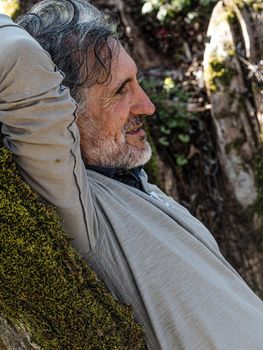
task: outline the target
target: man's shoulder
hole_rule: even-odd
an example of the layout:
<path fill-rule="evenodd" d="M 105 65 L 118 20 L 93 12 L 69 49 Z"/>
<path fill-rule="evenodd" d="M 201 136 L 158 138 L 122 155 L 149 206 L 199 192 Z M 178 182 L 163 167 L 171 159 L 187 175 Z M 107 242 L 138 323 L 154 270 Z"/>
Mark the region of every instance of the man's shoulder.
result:
<path fill-rule="evenodd" d="M 8 16 L 4 14 L 1 14 L 0 12 L 0 29 L 3 29 L 7 27 L 12 27 L 16 29 L 18 29 L 22 31 L 26 32 L 25 29 L 20 26 L 16 23 Z"/>
<path fill-rule="evenodd" d="M 2 14 L 0 14 L 0 28 L 7 26 L 17 26 L 19 25 L 15 24 L 9 16 Z"/>

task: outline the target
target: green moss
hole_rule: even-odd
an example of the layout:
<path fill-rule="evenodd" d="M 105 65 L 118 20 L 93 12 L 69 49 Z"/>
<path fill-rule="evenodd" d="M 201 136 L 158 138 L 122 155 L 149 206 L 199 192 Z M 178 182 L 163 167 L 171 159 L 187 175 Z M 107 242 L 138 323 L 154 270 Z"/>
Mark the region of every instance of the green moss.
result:
<path fill-rule="evenodd" d="M 254 12 L 258 14 L 261 14 L 263 11 L 263 4 L 262 0 L 257 0 L 259 1 L 252 1 L 251 7 L 252 6 Z"/>
<path fill-rule="evenodd" d="M 209 62 L 208 75 L 208 84 L 207 82 L 208 87 L 211 92 L 216 92 L 220 86 L 226 87 L 229 86 L 231 79 L 236 75 L 236 71 L 232 68 L 227 66 L 226 63 L 226 59 L 215 57 Z M 231 58 L 233 55 L 233 51 L 231 51 Z"/>
<path fill-rule="evenodd" d="M 252 10 L 258 9 L 262 10 L 263 9 L 263 5 L 262 0 L 236 0 L 234 1 L 237 6 L 241 9 L 245 6 L 250 6 L 254 9 Z"/>
<path fill-rule="evenodd" d="M 263 4 L 262 0 L 234 0 L 235 5 L 241 10 L 246 6 L 252 7 L 253 11 L 255 11 L 257 13 L 261 13 L 263 10 Z"/>
<path fill-rule="evenodd" d="M 63 232 L 60 225 L 60 221 L 53 208 L 42 203 L 39 198 L 19 176 L 10 154 L 5 148 L 0 147 L 0 279 L 0 313 L 16 324 L 22 323 L 31 336 L 33 342 L 39 345 L 41 349 L 85 350 L 92 349 L 106 350 L 113 349 L 145 349 L 142 329 L 134 322 L 130 307 L 119 304 L 115 301 L 103 285 L 89 268 L 86 263 L 73 249 L 69 239 Z"/>
<path fill-rule="evenodd" d="M 245 2 L 247 1 L 241 0 L 234 0 L 234 2 L 237 6 L 237 7 L 241 9 L 245 6 Z"/>
<path fill-rule="evenodd" d="M 237 18 L 235 12 L 232 10 L 234 9 L 232 9 L 228 7 L 227 9 L 226 7 L 226 16 L 227 22 L 231 24 L 232 23 L 236 22 Z"/>

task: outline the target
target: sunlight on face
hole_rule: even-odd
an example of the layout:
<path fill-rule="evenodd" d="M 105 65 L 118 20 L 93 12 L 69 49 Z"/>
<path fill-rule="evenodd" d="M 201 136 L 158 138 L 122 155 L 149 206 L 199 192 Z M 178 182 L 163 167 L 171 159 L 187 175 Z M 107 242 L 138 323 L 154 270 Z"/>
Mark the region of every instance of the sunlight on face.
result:
<path fill-rule="evenodd" d="M 149 144 L 146 140 L 146 134 L 142 128 L 143 124 L 143 116 L 149 116 L 153 114 L 155 109 L 153 104 L 137 82 L 137 69 L 135 63 L 121 45 L 120 52 L 113 58 L 111 71 L 112 77 L 111 81 L 103 84 L 97 84 L 87 90 L 87 107 L 84 113 L 81 114 L 77 122 L 80 131 L 82 156 L 86 164 L 108 167 L 119 167 L 129 169 L 146 163 L 151 158 L 151 148 Z"/>

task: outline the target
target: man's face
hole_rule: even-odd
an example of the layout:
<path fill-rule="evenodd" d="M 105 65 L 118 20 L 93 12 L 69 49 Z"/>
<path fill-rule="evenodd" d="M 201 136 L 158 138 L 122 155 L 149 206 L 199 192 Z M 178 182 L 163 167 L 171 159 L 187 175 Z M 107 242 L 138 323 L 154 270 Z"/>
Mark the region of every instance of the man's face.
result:
<path fill-rule="evenodd" d="M 155 109 L 153 104 L 140 86 L 137 80 L 137 69 L 135 63 L 121 45 L 120 52 L 113 58 L 111 70 L 112 79 L 102 84 L 97 84 L 87 89 L 87 106 L 84 112 L 80 116 L 77 122 L 80 131 L 81 147 L 82 155 L 86 164 L 109 167 L 119 167 L 129 169 L 146 163 L 151 158 L 151 149 L 149 144 L 146 140 L 146 135 L 142 128 L 143 120 L 143 116 L 149 116 L 154 113 Z"/>

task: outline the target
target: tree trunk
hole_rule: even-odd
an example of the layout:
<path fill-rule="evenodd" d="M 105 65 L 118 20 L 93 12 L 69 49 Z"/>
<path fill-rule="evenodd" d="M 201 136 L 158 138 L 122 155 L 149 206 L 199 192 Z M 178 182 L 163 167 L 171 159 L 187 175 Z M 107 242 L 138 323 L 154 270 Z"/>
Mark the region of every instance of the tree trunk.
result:
<path fill-rule="evenodd" d="M 40 349 L 37 345 L 30 343 L 30 340 L 28 340 L 29 336 L 26 332 L 10 323 L 5 317 L 1 316 L 0 317 L 0 350 L 31 350 Z"/>
<path fill-rule="evenodd" d="M 204 59 L 204 70 L 206 84 L 212 106 L 211 113 L 216 131 L 216 137 L 218 152 L 218 156 L 224 176 L 228 192 L 244 210 L 244 213 L 247 217 L 249 231 L 243 239 L 245 244 L 238 255 L 243 259 L 244 273 L 251 284 L 251 278 L 255 280 L 262 295 L 263 288 L 262 257 L 262 250 L 256 246 L 258 241 L 262 247 L 258 230 L 262 229 L 262 215 L 256 209 L 262 184 L 257 181 L 256 163 L 261 152 L 262 111 L 263 77 L 260 67 L 263 57 L 263 4 L 258 4 L 257 12 L 252 6 L 239 3 L 239 8 L 236 1 L 231 0 L 219 1 L 212 14 L 207 34 L 210 40 L 206 47 Z M 258 239 L 253 242 L 249 238 L 253 236 Z M 249 247 L 249 254 L 246 253 Z M 263 171 L 262 167 L 259 171 Z"/>
<path fill-rule="evenodd" d="M 262 100 L 262 91 L 256 81 L 248 78 L 249 73 L 248 68 L 252 66 L 256 67 L 263 57 L 262 51 L 258 51 L 261 45 L 256 47 L 254 43 L 254 32 L 252 35 L 252 28 L 257 31 L 263 31 L 263 21 L 252 21 L 252 13 L 245 7 L 240 10 L 234 1 L 219 2 L 213 12 L 210 22 L 207 35 L 211 39 L 205 50 L 204 67 L 206 85 L 209 93 L 212 107 L 212 117 L 216 129 L 219 160 L 229 185 L 229 191 L 231 191 L 238 202 L 245 209 L 254 204 L 257 197 L 257 193 L 254 164 L 253 163 L 260 144 L 260 122 L 258 118 L 260 114 L 260 100 Z"/>
<path fill-rule="evenodd" d="M 118 303 L 109 293 L 103 283 L 98 280 L 87 264 L 71 246 L 70 240 L 63 232 L 60 225 L 60 220 L 52 207 L 43 204 L 35 193 L 21 179 L 17 173 L 9 151 L 0 146 L 0 267 L 0 331 L 0 343 L 1 347 L 8 350 L 23 349 L 71 350 L 98 349 L 121 349 L 126 350 L 145 349 L 143 332 L 141 328 L 133 319 L 131 308 Z"/>

